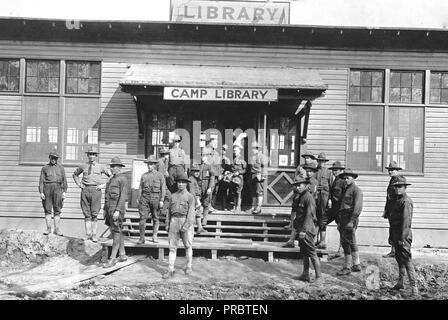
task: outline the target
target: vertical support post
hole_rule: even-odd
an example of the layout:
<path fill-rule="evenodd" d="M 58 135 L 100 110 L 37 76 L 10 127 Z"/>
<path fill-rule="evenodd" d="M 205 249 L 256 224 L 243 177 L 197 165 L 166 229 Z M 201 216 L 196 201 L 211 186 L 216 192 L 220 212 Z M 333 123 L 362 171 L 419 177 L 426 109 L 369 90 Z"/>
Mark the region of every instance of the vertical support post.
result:
<path fill-rule="evenodd" d="M 159 261 L 163 261 L 164 259 L 164 248 L 158 248 L 158 259 Z"/>
<path fill-rule="evenodd" d="M 273 251 L 269 251 L 268 254 L 268 262 L 273 262 L 274 260 L 274 255 Z"/>
<path fill-rule="evenodd" d="M 216 233 L 215 238 L 219 239 L 220 237 L 220 235 L 218 234 L 222 232 L 221 227 L 221 221 L 216 221 L 216 231 L 217 235 Z"/>
<path fill-rule="evenodd" d="M 212 256 L 212 260 L 217 260 L 217 250 L 216 249 L 212 249 L 211 252 Z"/>
<path fill-rule="evenodd" d="M 263 230 L 263 234 L 264 236 L 263 241 L 266 242 L 268 241 L 268 234 L 267 223 L 265 222 L 263 222 L 262 226 L 264 227 L 262 228 L 266 228 Z"/>

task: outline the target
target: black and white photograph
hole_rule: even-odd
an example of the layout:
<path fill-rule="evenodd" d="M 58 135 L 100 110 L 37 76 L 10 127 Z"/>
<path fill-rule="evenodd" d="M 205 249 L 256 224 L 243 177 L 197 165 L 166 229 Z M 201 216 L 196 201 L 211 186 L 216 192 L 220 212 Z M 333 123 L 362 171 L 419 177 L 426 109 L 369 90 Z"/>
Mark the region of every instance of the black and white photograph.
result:
<path fill-rule="evenodd" d="M 322 301 L 397 301 L 448 300 L 448 2 L 444 0 L 144 0 L 110 1 L 2 0 L 0 7 L 0 277 L 0 300 L 135 300 L 176 302 L 160 306 L 170 318 L 273 318 L 281 313 L 281 305 L 269 305 L 274 302 Z"/>

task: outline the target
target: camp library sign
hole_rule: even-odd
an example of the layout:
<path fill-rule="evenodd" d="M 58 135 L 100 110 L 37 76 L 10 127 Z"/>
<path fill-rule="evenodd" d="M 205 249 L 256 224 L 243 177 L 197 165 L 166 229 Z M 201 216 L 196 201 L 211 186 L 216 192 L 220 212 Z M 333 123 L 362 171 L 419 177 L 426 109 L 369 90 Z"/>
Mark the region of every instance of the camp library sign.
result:
<path fill-rule="evenodd" d="M 193 22 L 214 23 L 237 24 L 257 24 L 284 25 L 290 23 L 290 2 L 256 1 L 222 1 L 200 0 L 171 0 L 170 17 L 170 21 L 179 22 Z"/>
<path fill-rule="evenodd" d="M 164 100 L 199 100 L 230 101 L 278 101 L 278 93 L 276 89 L 252 88 L 214 88 L 204 87 L 200 88 L 194 87 L 164 87 Z"/>

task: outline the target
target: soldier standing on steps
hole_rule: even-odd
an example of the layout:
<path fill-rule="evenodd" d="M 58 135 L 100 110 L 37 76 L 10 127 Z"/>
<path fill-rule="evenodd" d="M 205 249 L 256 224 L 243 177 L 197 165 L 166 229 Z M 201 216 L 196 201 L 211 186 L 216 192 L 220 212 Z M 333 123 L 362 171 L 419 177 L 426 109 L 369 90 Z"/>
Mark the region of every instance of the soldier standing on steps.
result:
<path fill-rule="evenodd" d="M 169 157 L 170 151 L 168 147 L 161 147 L 159 151 L 160 157 L 156 168 L 163 176 L 164 174 L 166 185 L 166 192 L 164 200 L 163 198 L 164 203 L 163 207 L 161 210 L 161 216 L 166 217 L 171 197 L 170 186 L 169 184 L 170 182 L 168 170 L 169 162 Z"/>
<path fill-rule="evenodd" d="M 127 184 L 127 179 L 121 172 L 122 167 L 124 167 L 119 157 L 113 157 L 109 165 L 111 169 L 112 175 L 106 185 L 104 211 L 105 223 L 110 229 L 113 239 L 111 254 L 110 259 L 102 266 L 105 268 L 113 267 L 117 262 L 117 253 L 119 254 L 118 261 L 122 262 L 127 260 L 125 253 L 123 229 L 123 222 L 127 205 L 127 197 L 128 193 Z"/>
<path fill-rule="evenodd" d="M 415 270 L 412 261 L 411 247 L 412 243 L 412 230 L 411 230 L 413 210 L 413 202 L 406 192 L 407 186 L 412 185 L 407 183 L 406 178 L 402 176 L 398 176 L 392 185 L 396 194 L 396 199 L 390 213 L 389 222 L 390 220 L 390 241 L 395 249 L 395 258 L 399 267 L 399 278 L 397 283 L 392 289 L 399 290 L 404 289 L 404 275 L 407 272 L 413 295 L 418 295 L 418 289 L 415 277 Z"/>
<path fill-rule="evenodd" d="M 298 237 L 301 255 L 303 254 L 303 274 L 297 278 L 302 281 L 310 282 L 309 270 L 311 261 L 315 270 L 316 280 L 318 280 L 321 276 L 320 264 L 319 259 L 317 256 L 314 238 L 316 236 L 317 230 L 316 206 L 315 201 L 308 188 L 309 179 L 306 179 L 299 176 L 296 176 L 293 183 L 298 195 L 294 199 L 292 206 L 292 211 L 295 212 L 295 218 L 293 222 L 293 226 L 296 230 Z"/>
<path fill-rule="evenodd" d="M 192 272 L 192 264 L 193 252 L 192 245 L 194 234 L 195 212 L 195 198 L 191 193 L 187 191 L 187 185 L 190 181 L 185 172 L 177 177 L 176 179 L 178 191 L 172 194 L 172 198 L 166 223 L 166 227 L 168 232 L 169 252 L 169 262 L 168 271 L 163 275 L 163 279 L 167 279 L 174 276 L 174 269 L 177 252 L 177 247 L 179 239 L 181 237 L 185 248 L 187 262 L 186 266 L 184 269 L 185 274 L 190 275 Z"/>
<path fill-rule="evenodd" d="M 139 227 L 140 235 L 140 239 L 138 240 L 138 244 L 145 244 L 145 238 L 146 222 L 148 218 L 151 218 L 153 223 L 153 233 L 152 240 L 154 243 L 158 243 L 159 218 L 160 211 L 163 207 L 164 203 L 166 189 L 165 178 L 162 173 L 156 170 L 156 166 L 158 161 L 154 155 L 150 155 L 144 162 L 147 163 L 148 171 L 142 175 L 139 189 L 137 197 L 137 201 L 140 217 Z"/>
<path fill-rule="evenodd" d="M 196 202 L 195 213 L 196 211 L 196 216 L 197 234 L 203 233 L 207 231 L 202 227 L 202 221 L 201 223 L 202 216 L 201 193 L 201 189 L 199 185 L 200 173 L 201 170 L 198 164 L 194 163 L 191 167 L 190 172 L 190 176 L 189 178 L 190 182 L 187 188 L 190 193 L 195 196 Z"/>
<path fill-rule="evenodd" d="M 327 209 L 329 201 L 330 193 L 330 187 L 332 178 L 332 172 L 326 166 L 326 162 L 330 161 L 326 157 L 325 153 L 321 152 L 318 156 L 317 160 L 318 164 L 318 171 L 316 175 L 317 183 L 317 203 L 316 201 L 317 209 L 316 215 L 317 213 L 319 228 L 319 233 L 320 239 L 317 248 L 322 249 L 326 249 L 326 230 L 328 222 L 328 216 Z"/>
<path fill-rule="evenodd" d="M 81 208 L 85 218 L 86 240 L 91 240 L 95 242 L 99 241 L 96 237 L 97 229 L 97 219 L 101 206 L 102 189 L 104 189 L 105 185 L 101 183 L 101 175 L 104 174 L 109 177 L 112 175 L 105 165 L 99 164 L 96 161 L 99 152 L 91 146 L 86 152 L 88 158 L 88 162 L 84 163 L 75 170 L 73 174 L 73 178 L 76 184 L 81 189 Z M 82 173 L 83 174 L 81 182 L 79 177 Z"/>
<path fill-rule="evenodd" d="M 54 232 L 56 235 L 63 236 L 59 228 L 61 210 L 63 206 L 63 203 L 67 189 L 67 182 L 64 167 L 57 163 L 59 156 L 55 150 L 49 153 L 49 163 L 42 167 L 39 182 L 39 191 L 45 214 L 45 218 L 47 230 L 43 234 L 46 235 L 51 234 L 51 213 L 53 208 L 54 216 Z"/>

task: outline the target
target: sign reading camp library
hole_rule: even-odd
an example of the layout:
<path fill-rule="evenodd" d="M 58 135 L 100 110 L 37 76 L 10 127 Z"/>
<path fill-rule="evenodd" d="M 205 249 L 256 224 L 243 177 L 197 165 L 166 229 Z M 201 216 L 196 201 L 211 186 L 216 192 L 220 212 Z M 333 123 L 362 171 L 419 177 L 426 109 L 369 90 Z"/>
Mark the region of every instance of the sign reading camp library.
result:
<path fill-rule="evenodd" d="M 278 101 L 278 93 L 276 89 L 250 88 L 207 88 L 169 87 L 164 87 L 164 100 L 204 100 L 227 101 Z"/>
<path fill-rule="evenodd" d="M 214 23 L 237 24 L 258 24 L 281 25 L 289 24 L 290 14 L 290 6 L 289 2 L 254 1 L 222 1 L 200 0 L 171 0 L 170 20 L 174 22 L 195 22 Z"/>

